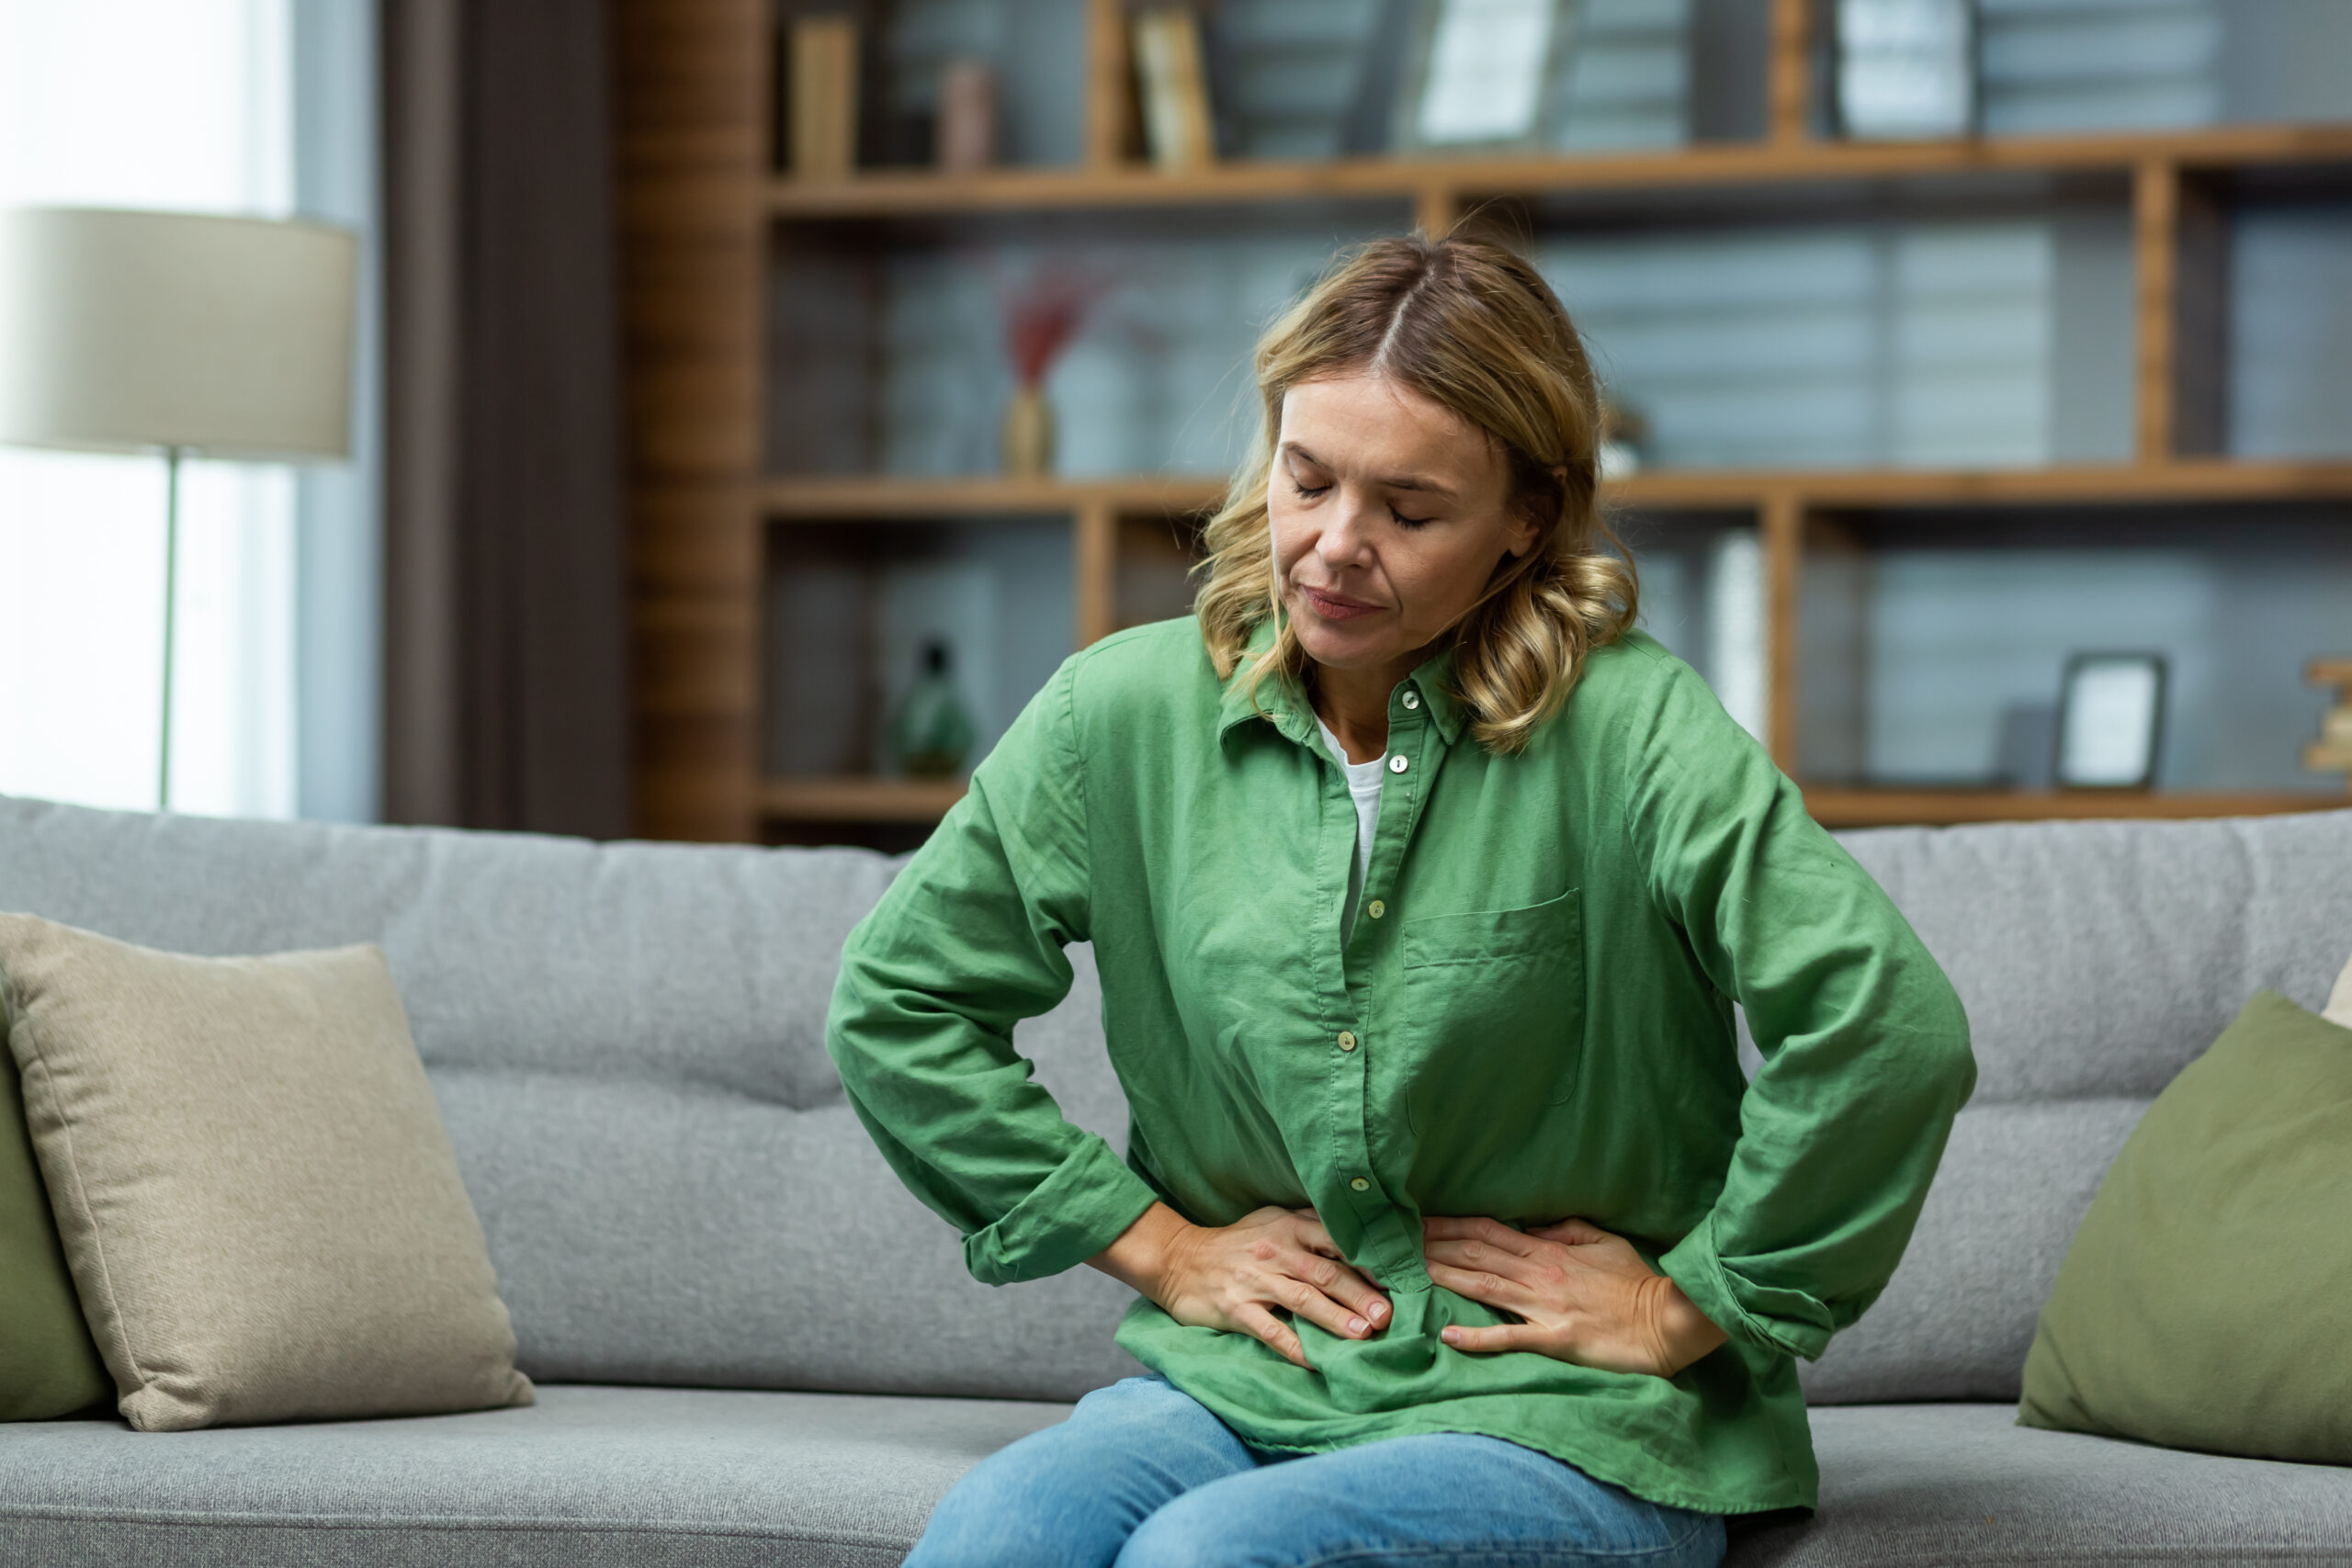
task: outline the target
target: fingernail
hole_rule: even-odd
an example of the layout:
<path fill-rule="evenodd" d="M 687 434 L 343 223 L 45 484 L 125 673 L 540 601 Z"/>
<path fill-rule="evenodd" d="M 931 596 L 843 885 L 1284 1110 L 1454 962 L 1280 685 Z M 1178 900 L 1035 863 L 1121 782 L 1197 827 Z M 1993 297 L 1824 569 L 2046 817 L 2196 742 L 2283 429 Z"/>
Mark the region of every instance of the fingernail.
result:
<path fill-rule="evenodd" d="M 1459 1332 L 1456 1328 L 1450 1326 L 1442 1330 L 1441 1337 L 1443 1342 L 1450 1345 L 1458 1343 L 1459 1337 Z"/>
<path fill-rule="evenodd" d="M 1385 1317 L 1388 1310 L 1386 1303 L 1374 1303 L 1368 1309 L 1369 1314 L 1375 1319 Z"/>
<path fill-rule="evenodd" d="M 1351 1334 L 1362 1334 L 1368 1331 L 1369 1325 L 1364 1318 L 1358 1316 L 1351 1316 L 1347 1321 L 1346 1327 Z"/>

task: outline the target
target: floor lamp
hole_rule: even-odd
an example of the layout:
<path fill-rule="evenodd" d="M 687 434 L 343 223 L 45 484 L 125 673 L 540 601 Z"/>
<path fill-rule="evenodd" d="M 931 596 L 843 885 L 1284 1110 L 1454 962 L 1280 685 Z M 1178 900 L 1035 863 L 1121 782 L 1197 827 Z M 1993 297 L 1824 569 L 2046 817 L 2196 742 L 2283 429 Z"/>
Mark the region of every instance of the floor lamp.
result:
<path fill-rule="evenodd" d="M 67 208 L 22 208 L 0 211 L 0 443 L 88 450 L 163 452 L 166 468 L 164 608 L 159 809 L 170 809 L 173 673 L 181 464 L 191 456 L 270 463 L 331 460 L 348 457 L 357 243 L 349 231 L 322 225 L 203 215 Z"/>

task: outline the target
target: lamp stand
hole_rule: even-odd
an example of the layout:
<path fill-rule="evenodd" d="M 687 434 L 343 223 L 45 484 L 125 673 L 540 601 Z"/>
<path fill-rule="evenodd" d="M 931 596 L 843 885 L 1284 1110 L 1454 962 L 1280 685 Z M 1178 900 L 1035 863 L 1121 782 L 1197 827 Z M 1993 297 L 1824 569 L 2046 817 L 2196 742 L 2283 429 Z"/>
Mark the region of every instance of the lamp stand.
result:
<path fill-rule="evenodd" d="M 166 447 L 166 525 L 164 561 L 163 661 L 158 804 L 159 812 L 170 810 L 177 547 L 180 466 L 187 448 L 175 445 Z"/>

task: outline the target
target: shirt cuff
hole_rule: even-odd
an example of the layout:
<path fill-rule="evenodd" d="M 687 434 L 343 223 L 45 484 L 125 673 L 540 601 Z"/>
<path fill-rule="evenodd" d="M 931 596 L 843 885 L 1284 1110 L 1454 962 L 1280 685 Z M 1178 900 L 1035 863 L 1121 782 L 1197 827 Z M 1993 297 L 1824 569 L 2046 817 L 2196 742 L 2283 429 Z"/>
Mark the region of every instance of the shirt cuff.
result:
<path fill-rule="evenodd" d="M 967 1269 L 980 1282 L 996 1285 L 1057 1275 L 1104 1250 L 1159 1198 L 1153 1189 L 1118 1158 L 1102 1136 L 1089 1133 L 1055 1171 L 995 1223 L 964 1237 Z"/>
<path fill-rule="evenodd" d="M 1806 1292 L 1756 1284 L 1741 1278 L 1724 1265 L 1713 1237 L 1714 1213 L 1711 1213 L 1658 1259 L 1659 1271 L 1670 1277 L 1705 1316 L 1731 1337 L 1769 1354 L 1788 1354 L 1816 1361 L 1826 1348 L 1834 1327 L 1826 1306 Z"/>

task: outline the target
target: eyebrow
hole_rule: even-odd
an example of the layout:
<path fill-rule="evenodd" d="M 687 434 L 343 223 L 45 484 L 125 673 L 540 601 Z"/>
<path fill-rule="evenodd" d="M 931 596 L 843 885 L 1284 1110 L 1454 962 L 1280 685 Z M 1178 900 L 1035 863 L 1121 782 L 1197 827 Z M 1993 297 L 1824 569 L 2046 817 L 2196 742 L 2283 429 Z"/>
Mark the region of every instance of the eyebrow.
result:
<path fill-rule="evenodd" d="M 1430 478 L 1408 474 L 1376 479 L 1375 482 L 1386 489 L 1428 493 L 1450 499 L 1456 499 L 1456 492 L 1452 487 Z M 1303 458 L 1317 467 L 1329 469 L 1329 466 L 1295 441 L 1282 442 L 1281 450 Z"/>

